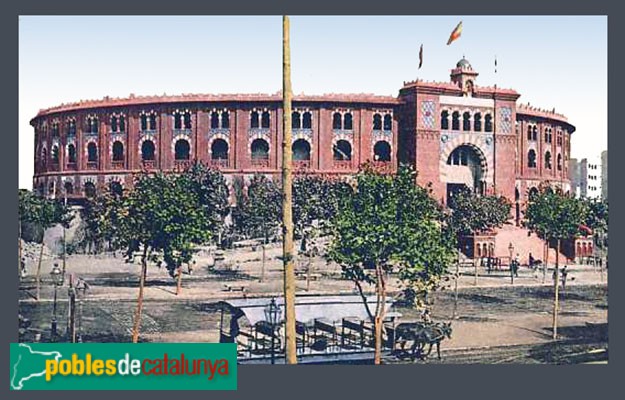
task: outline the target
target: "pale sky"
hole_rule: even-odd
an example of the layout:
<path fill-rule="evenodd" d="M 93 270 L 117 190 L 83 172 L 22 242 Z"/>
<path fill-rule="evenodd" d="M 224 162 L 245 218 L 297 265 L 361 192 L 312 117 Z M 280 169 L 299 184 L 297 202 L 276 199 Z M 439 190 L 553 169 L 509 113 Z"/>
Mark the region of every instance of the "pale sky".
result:
<path fill-rule="evenodd" d="M 329 93 L 368 93 L 396 96 L 403 82 L 418 79 L 449 82 L 449 72 L 464 55 L 479 74 L 475 84 L 515 89 L 521 94 L 520 102 L 565 114 L 577 129 L 573 135 L 571 157 L 594 157 L 607 148 L 607 16 L 539 17 L 528 16 L 500 17 L 433 16 L 335 17 L 293 16 L 291 22 L 292 80 L 294 93 L 318 94 Z M 151 95 L 191 93 L 275 93 L 282 88 L 282 17 L 169 17 L 165 16 L 133 17 L 64 17 L 47 16 L 19 18 L 19 188 L 32 188 L 34 132 L 29 122 L 40 109 L 83 99 L 99 99 L 105 96 Z M 463 23 L 462 36 L 449 46 L 445 45 L 450 33 L 461 19 Z M 424 44 L 424 65 L 418 70 L 418 50 Z M 497 75 L 494 71 L 495 56 L 498 64 Z"/>

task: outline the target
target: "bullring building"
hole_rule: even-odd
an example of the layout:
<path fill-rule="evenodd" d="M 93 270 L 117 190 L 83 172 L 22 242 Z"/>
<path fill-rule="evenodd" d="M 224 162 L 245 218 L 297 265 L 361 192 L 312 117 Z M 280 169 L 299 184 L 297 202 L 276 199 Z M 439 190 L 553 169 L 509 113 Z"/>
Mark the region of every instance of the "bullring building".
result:
<path fill-rule="evenodd" d="M 367 95 L 335 94 L 308 96 L 294 96 L 292 118 L 294 171 L 302 173 L 346 176 L 356 174 L 360 165 L 368 161 L 392 171 L 401 163 L 411 164 L 418 170 L 418 184 L 431 183 L 436 197 L 443 203 L 460 187 L 467 186 L 477 192 L 502 194 L 514 202 L 518 220 L 529 194 L 543 181 L 550 181 L 569 191 L 568 171 L 571 135 L 575 129 L 563 115 L 517 103 L 520 94 L 514 90 L 478 85 L 478 73 L 465 58 L 452 68 L 449 82 L 406 81 L 396 97 Z M 217 94 L 195 94 L 175 96 L 133 96 L 64 104 L 40 111 L 30 122 L 35 131 L 35 163 L 34 188 L 45 195 L 78 199 L 91 196 L 102 190 L 118 191 L 132 184 L 132 176 L 144 170 L 178 171 L 197 159 L 224 172 L 229 182 L 237 175 L 248 178 L 257 173 L 279 177 L 281 164 L 282 122 L 282 98 L 280 93 L 274 95 L 256 94 L 221 95 Z"/>

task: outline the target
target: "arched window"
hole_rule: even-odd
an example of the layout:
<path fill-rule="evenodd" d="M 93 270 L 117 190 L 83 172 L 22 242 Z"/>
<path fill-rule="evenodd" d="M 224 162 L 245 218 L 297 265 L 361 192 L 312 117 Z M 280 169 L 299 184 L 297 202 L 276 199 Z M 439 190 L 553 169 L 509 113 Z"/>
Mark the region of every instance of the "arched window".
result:
<path fill-rule="evenodd" d="M 262 115 L 261 126 L 263 128 L 269 128 L 270 126 L 270 114 L 268 111 L 264 111 Z"/>
<path fill-rule="evenodd" d="M 176 111 L 174 114 L 174 129 L 178 129 L 176 130 L 182 129 L 182 115 L 179 113 L 181 112 Z"/>
<path fill-rule="evenodd" d="M 219 128 L 219 115 L 218 113 L 213 111 L 212 113 L 211 111 L 210 123 L 210 127 L 211 129 L 215 129 Z"/>
<path fill-rule="evenodd" d="M 90 117 L 88 120 L 88 132 L 91 133 L 98 133 L 99 127 L 99 122 L 97 117 Z"/>
<path fill-rule="evenodd" d="M 263 139 L 255 139 L 251 145 L 251 153 L 252 159 L 269 159 L 269 146 L 267 142 Z"/>
<path fill-rule="evenodd" d="M 344 140 L 339 140 L 335 145 L 333 151 L 333 159 L 339 161 L 347 160 L 351 160 L 352 154 L 352 149 L 351 145 L 348 141 Z"/>
<path fill-rule="evenodd" d="M 257 111 L 253 111 L 250 115 L 250 128 L 259 128 L 259 114 Z"/>
<path fill-rule="evenodd" d="M 155 146 L 153 141 L 149 140 L 145 140 L 142 144 L 141 149 L 141 153 L 142 161 L 151 161 L 155 160 Z"/>
<path fill-rule="evenodd" d="M 117 132 L 118 130 L 118 120 L 117 116 L 112 116 L 111 119 L 111 131 L 113 132 Z"/>
<path fill-rule="evenodd" d="M 464 114 L 463 112 L 463 131 L 470 131 L 471 127 L 471 123 L 470 118 L 471 116 L 469 112 L 465 112 Z"/>
<path fill-rule="evenodd" d="M 493 130 L 492 121 L 492 117 L 490 114 L 486 114 L 485 119 L 485 132 L 492 132 Z"/>
<path fill-rule="evenodd" d="M 98 160 L 98 155 L 97 146 L 94 142 L 90 142 L 87 147 L 88 158 L 87 159 L 88 162 L 97 162 Z"/>
<path fill-rule="evenodd" d="M 519 188 L 515 188 L 515 201 L 519 201 L 520 199 L 520 193 L 518 189 Z"/>
<path fill-rule="evenodd" d="M 446 110 L 445 110 L 441 112 L 441 129 L 444 130 L 448 130 L 449 128 L 449 112 Z"/>
<path fill-rule="evenodd" d="M 340 113 L 337 112 L 333 114 L 333 128 L 334 130 L 338 130 L 342 129 L 342 117 Z"/>
<path fill-rule="evenodd" d="M 214 140 L 211 146 L 211 159 L 216 160 L 228 160 L 228 151 L 229 147 L 227 142 L 224 140 L 219 138 Z"/>
<path fill-rule="evenodd" d="M 532 126 L 529 126 L 528 124 L 527 129 L 527 140 L 530 141 L 532 140 Z"/>
<path fill-rule="evenodd" d="M 146 131 L 148 128 L 148 116 L 144 114 L 141 114 L 140 119 L 141 131 Z"/>
<path fill-rule="evenodd" d="M 96 196 L 96 188 L 94 183 L 92 182 L 86 182 L 84 185 L 84 192 L 86 197 L 88 198 L 92 198 Z"/>
<path fill-rule="evenodd" d="M 151 113 L 149 117 L 149 129 L 152 130 L 156 130 L 156 115 L 155 113 Z"/>
<path fill-rule="evenodd" d="M 293 156 L 293 160 L 310 160 L 310 153 L 311 149 L 310 145 L 307 140 L 302 139 L 298 139 L 293 143 L 292 148 Z"/>
<path fill-rule="evenodd" d="M 453 151 L 449 156 L 447 162 L 448 165 L 460 165 L 467 166 L 469 163 L 469 148 L 466 146 L 460 146 Z"/>
<path fill-rule="evenodd" d="M 374 146 L 374 161 L 391 162 L 391 148 L 388 142 L 384 141 L 377 141 Z"/>
<path fill-rule="evenodd" d="M 294 112 L 292 112 L 292 128 L 295 129 L 300 129 L 301 127 L 301 120 L 300 113 L 296 111 Z"/>
<path fill-rule="evenodd" d="M 343 125 L 345 130 L 352 130 L 353 128 L 353 118 L 351 113 L 345 113 L 344 116 L 344 125 Z"/>
<path fill-rule="evenodd" d="M 545 167 L 548 169 L 552 169 L 551 154 L 548 150 L 545 154 Z"/>
<path fill-rule="evenodd" d="M 124 161 L 124 148 L 123 143 L 119 141 L 115 141 L 113 144 L 112 148 L 113 156 L 113 161 Z"/>
<path fill-rule="evenodd" d="M 54 145 L 51 150 L 51 156 L 53 164 L 58 164 L 59 162 L 59 151 L 58 146 Z"/>
<path fill-rule="evenodd" d="M 120 182 L 116 181 L 111 181 L 110 184 L 110 191 L 111 195 L 116 196 L 121 196 L 123 192 L 123 188 Z"/>
<path fill-rule="evenodd" d="M 392 129 L 392 117 L 390 114 L 386 114 L 384 117 L 384 124 L 383 129 L 386 131 L 391 131 Z"/>
<path fill-rule="evenodd" d="M 452 130 L 459 130 L 460 128 L 460 121 L 459 123 L 460 116 L 459 112 L 455 111 L 452 114 Z"/>
<path fill-rule="evenodd" d="M 474 116 L 474 131 L 479 132 L 482 130 L 482 124 L 481 117 L 481 113 L 476 113 Z"/>
<path fill-rule="evenodd" d="M 47 165 L 47 149 L 44 147 L 41 152 L 41 161 L 45 167 L 46 163 Z"/>
<path fill-rule="evenodd" d="M 528 167 L 531 168 L 536 168 L 536 154 L 534 150 L 532 149 L 530 149 L 528 153 Z"/>
<path fill-rule="evenodd" d="M 562 170 L 562 158 L 561 154 L 558 154 L 557 159 L 557 170 L 560 171 Z"/>
<path fill-rule="evenodd" d="M 229 112 L 227 111 L 223 111 L 221 115 L 221 127 L 225 129 L 229 129 Z"/>
<path fill-rule="evenodd" d="M 75 135 L 76 133 L 76 121 L 72 119 L 68 121 L 68 129 L 67 134 L 70 135 Z"/>
<path fill-rule="evenodd" d="M 76 163 L 76 149 L 74 145 L 75 144 L 69 144 L 67 148 L 68 162 L 69 163 Z"/>
<path fill-rule="evenodd" d="M 538 129 L 536 125 L 534 125 L 532 129 L 532 139 L 533 141 L 537 141 L 538 135 Z"/>
<path fill-rule="evenodd" d="M 50 182 L 49 185 L 48 189 L 48 193 L 51 195 L 54 195 L 55 190 L 55 186 L 54 182 Z"/>
<path fill-rule="evenodd" d="M 70 181 L 66 181 L 64 184 L 64 186 L 65 194 L 70 195 L 74 194 L 73 193 L 73 185 Z"/>
<path fill-rule="evenodd" d="M 312 114 L 309 112 L 305 112 L 303 115 L 303 119 L 302 126 L 304 129 L 312 129 Z"/>
<path fill-rule="evenodd" d="M 191 113 L 187 111 L 187 112 L 184 113 L 184 128 L 187 129 L 191 129 L 192 126 L 191 121 Z"/>
<path fill-rule="evenodd" d="M 119 131 L 121 132 L 125 132 L 125 119 L 124 115 L 121 115 L 119 118 Z"/>
<path fill-rule="evenodd" d="M 381 115 L 376 113 L 373 117 L 373 129 L 376 130 L 382 130 L 382 119 Z"/>
<path fill-rule="evenodd" d="M 180 139 L 176 141 L 175 146 L 175 160 L 189 160 L 190 158 L 190 145 L 188 141 L 184 139 Z"/>

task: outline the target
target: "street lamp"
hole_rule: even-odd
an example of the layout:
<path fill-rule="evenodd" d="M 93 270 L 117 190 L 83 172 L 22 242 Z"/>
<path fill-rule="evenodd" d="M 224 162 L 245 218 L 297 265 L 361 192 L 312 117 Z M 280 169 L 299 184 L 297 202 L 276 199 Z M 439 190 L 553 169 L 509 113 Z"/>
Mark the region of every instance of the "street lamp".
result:
<path fill-rule="evenodd" d="M 275 328 L 278 322 L 281 315 L 281 311 L 280 306 L 276 303 L 275 298 L 272 298 L 268 306 L 266 306 L 264 310 L 265 316 L 266 321 L 270 324 L 271 330 L 271 364 L 275 364 Z"/>
<path fill-rule="evenodd" d="M 514 247 L 512 243 L 510 241 L 508 248 L 510 256 L 510 261 L 509 266 L 510 264 L 511 284 L 515 283 L 514 282 L 514 275 L 515 271 L 514 271 L 516 266 L 514 261 L 513 258 Z"/>
<path fill-rule="evenodd" d="M 78 336 L 77 341 L 82 344 L 83 338 L 82 326 L 83 310 L 83 298 L 85 297 L 87 290 L 89 286 L 85 281 L 79 278 L 79 279 L 76 285 L 76 291 L 80 294 L 78 297 L 79 306 L 78 329 Z M 82 294 L 79 293 L 82 292 Z"/>
<path fill-rule="evenodd" d="M 56 316 L 57 308 L 57 290 L 60 285 L 62 285 L 63 281 L 62 272 L 58 265 L 58 263 L 54 263 L 54 265 L 50 273 L 52 277 L 53 282 L 54 286 L 54 292 L 53 313 L 51 323 L 51 339 L 55 341 L 57 336 L 57 320 Z"/>

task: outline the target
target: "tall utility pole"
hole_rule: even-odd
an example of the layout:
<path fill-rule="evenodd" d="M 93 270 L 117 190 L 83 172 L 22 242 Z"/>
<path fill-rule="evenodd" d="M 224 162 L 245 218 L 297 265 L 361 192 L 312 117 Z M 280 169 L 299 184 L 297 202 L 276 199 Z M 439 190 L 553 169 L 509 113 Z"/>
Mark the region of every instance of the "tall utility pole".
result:
<path fill-rule="evenodd" d="M 283 16 L 283 136 L 283 164 L 282 168 L 283 192 L 283 252 L 284 274 L 285 322 L 286 364 L 297 364 L 296 349 L 295 308 L 295 279 L 293 249 L 292 191 L 292 147 L 291 104 L 292 100 L 291 81 L 289 22 L 288 16 Z"/>

